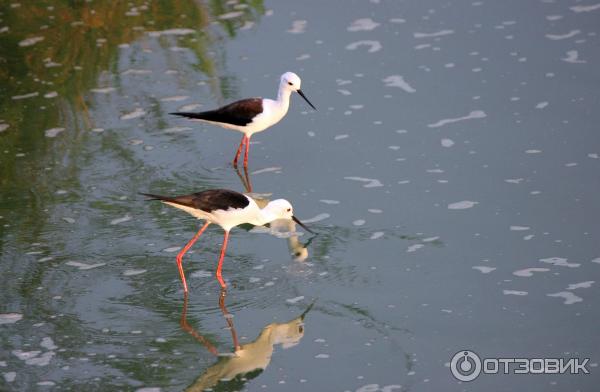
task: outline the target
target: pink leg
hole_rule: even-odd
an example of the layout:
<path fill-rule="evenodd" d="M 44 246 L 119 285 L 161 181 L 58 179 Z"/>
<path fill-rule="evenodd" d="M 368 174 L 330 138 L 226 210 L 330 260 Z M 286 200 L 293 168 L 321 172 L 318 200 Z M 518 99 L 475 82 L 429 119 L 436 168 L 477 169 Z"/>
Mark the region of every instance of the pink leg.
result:
<path fill-rule="evenodd" d="M 250 143 L 250 137 L 248 136 L 246 136 L 246 146 L 244 158 L 244 168 L 247 168 L 248 164 L 248 159 Z"/>
<path fill-rule="evenodd" d="M 237 166 L 238 159 L 241 154 L 242 150 L 243 147 L 246 142 L 246 136 L 244 133 L 244 136 L 243 136 L 237 151 L 233 162 L 234 167 L 238 167 Z"/>
<path fill-rule="evenodd" d="M 177 262 L 177 266 L 179 271 L 180 277 L 184 287 L 184 292 L 187 296 L 188 289 L 182 265 L 182 260 L 185 253 L 189 250 L 202 234 L 207 227 L 211 224 L 207 221 L 202 227 L 196 234 L 186 245 L 178 254 L 176 258 Z"/>
<path fill-rule="evenodd" d="M 225 289 L 226 285 L 222 278 L 222 265 L 225 254 L 225 251 L 227 246 L 229 234 L 229 231 L 225 231 L 223 243 L 221 251 L 217 269 L 216 274 L 216 276 L 222 288 Z"/>

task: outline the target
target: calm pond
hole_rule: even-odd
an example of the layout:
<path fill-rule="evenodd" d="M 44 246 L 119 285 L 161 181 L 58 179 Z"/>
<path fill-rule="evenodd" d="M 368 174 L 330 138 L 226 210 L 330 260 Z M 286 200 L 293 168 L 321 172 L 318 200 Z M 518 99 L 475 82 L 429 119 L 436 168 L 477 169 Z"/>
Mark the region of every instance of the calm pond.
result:
<path fill-rule="evenodd" d="M 212 389 L 222 391 L 593 391 L 599 386 L 600 258 L 600 109 L 600 3 L 589 1 L 402 1 L 398 0 L 304 1 L 218 0 L 40 1 L 0 1 L 0 391 L 171 391 Z M 179 195 L 213 188 L 250 192 L 262 203 L 281 197 L 292 201 L 295 213 L 317 236 L 285 222 L 258 228 L 246 225 L 232 230 L 222 273 L 230 288 L 222 294 L 214 274 L 223 237 L 222 229 L 212 225 L 183 260 L 190 292 L 186 302 L 174 258 L 202 224 L 186 213 L 146 199 L 139 192 Z M 294 93 L 288 114 L 279 124 L 253 137 L 247 175 L 230 164 L 241 138 L 238 132 L 169 115 L 170 111 L 205 111 L 248 96 L 276 97 L 281 73 L 295 71 L 316 111 Z M 578 359 L 589 374 L 517 374 L 513 363 L 506 374 L 492 374 L 494 358 Z M 473 382 L 458 380 L 476 368 L 477 358 L 487 366 Z"/>

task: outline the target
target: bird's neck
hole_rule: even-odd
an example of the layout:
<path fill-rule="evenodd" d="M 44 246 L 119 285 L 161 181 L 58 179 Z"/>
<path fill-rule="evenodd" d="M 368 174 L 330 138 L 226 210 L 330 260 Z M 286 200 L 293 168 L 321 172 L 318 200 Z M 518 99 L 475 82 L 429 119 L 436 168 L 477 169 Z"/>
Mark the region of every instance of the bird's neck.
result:
<path fill-rule="evenodd" d="M 284 88 L 280 88 L 278 91 L 277 102 L 278 104 L 286 107 L 290 105 L 289 104 L 291 92 L 289 89 Z"/>
<path fill-rule="evenodd" d="M 262 226 L 267 224 L 277 219 L 277 217 L 275 213 L 269 208 L 269 204 L 264 208 L 259 210 L 255 216 L 255 220 L 251 223 L 256 226 Z"/>

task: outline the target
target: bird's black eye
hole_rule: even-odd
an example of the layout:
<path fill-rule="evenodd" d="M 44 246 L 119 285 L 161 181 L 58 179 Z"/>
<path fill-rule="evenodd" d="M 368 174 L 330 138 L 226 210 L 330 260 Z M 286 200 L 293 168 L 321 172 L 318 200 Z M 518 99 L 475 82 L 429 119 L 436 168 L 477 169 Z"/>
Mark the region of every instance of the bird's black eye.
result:
<path fill-rule="evenodd" d="M 292 82 L 288 82 L 288 85 L 292 86 L 294 84 Z"/>
<path fill-rule="evenodd" d="M 290 212 L 291 212 L 291 210 L 293 209 L 289 208 L 285 211 Z"/>
<path fill-rule="evenodd" d="M 298 327 L 298 331 L 301 335 L 304 331 L 304 330 L 303 326 L 300 326 Z"/>

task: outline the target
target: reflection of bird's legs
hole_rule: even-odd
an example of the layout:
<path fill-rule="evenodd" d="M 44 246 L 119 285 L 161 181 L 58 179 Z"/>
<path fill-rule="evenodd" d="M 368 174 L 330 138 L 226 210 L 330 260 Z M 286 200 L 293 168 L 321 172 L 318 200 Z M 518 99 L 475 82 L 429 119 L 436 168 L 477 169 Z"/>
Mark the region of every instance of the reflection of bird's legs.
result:
<path fill-rule="evenodd" d="M 238 351 L 240 347 L 239 344 L 237 334 L 233 322 L 231 314 L 228 311 L 225 304 L 225 300 L 227 293 L 225 289 L 222 289 L 220 293 L 219 304 L 224 317 L 225 318 L 231 332 L 233 342 L 235 351 Z"/>
<path fill-rule="evenodd" d="M 238 159 L 241 154 L 244 143 L 245 145 L 247 141 L 247 137 L 244 133 L 244 136 L 243 136 L 237 151 L 233 162 L 233 166 L 237 168 Z"/>
<path fill-rule="evenodd" d="M 253 192 L 251 183 L 250 178 L 247 167 L 244 167 L 244 175 L 243 177 L 241 173 L 237 166 L 235 168 L 236 172 L 242 183 L 246 191 L 246 192 L 251 193 Z"/>
<path fill-rule="evenodd" d="M 195 330 L 187 323 L 187 311 L 188 297 L 187 292 L 184 295 L 184 303 L 182 312 L 180 320 L 180 325 L 183 330 L 187 332 L 206 347 L 208 351 L 217 356 L 219 355 L 218 351 L 211 343 Z"/>
<path fill-rule="evenodd" d="M 178 270 L 179 270 L 180 277 L 184 287 L 184 293 L 187 295 L 188 289 L 182 265 L 182 260 L 184 255 L 198 239 L 209 225 L 211 223 L 206 222 L 202 227 L 196 234 L 185 246 L 178 254 L 176 258 Z"/>

